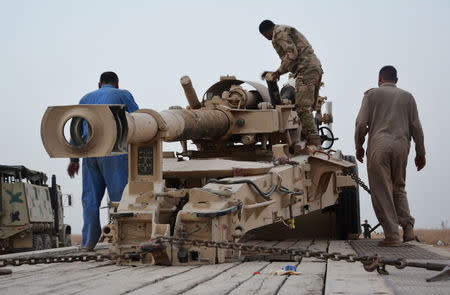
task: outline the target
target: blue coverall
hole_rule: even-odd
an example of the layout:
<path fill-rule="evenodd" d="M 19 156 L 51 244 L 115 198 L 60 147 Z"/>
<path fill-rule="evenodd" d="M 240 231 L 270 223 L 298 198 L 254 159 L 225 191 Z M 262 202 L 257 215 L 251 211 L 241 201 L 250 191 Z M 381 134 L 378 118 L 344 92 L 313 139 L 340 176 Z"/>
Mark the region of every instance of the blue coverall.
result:
<path fill-rule="evenodd" d="M 125 185 L 126 187 L 128 176 L 128 158 L 126 154 L 118 156 L 89 158 L 83 158 L 82 169 L 82 184 L 83 190 L 82 195 L 83 217 L 84 222 L 82 232 L 82 239 L 81 248 L 93 249 L 97 243 L 101 234 L 101 229 L 99 213 L 99 208 L 106 188 L 107 188 L 110 200 L 114 202 L 120 201 Z M 115 88 L 111 85 L 104 85 L 99 89 L 87 94 L 80 100 L 79 104 L 125 104 L 127 112 L 131 113 L 137 110 L 138 106 L 130 92 Z"/>

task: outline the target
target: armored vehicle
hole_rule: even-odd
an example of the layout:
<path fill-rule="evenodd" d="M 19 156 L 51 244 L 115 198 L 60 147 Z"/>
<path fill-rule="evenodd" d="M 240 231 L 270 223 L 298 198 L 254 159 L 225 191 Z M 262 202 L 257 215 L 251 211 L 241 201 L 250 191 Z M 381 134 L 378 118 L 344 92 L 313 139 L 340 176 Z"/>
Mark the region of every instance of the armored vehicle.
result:
<path fill-rule="evenodd" d="M 141 109 L 133 113 L 126 113 L 122 105 L 78 105 L 49 107 L 42 118 L 41 135 L 44 146 L 50 157 L 95 157 L 128 153 L 129 167 L 129 178 L 121 200 L 112 216 L 113 221 L 103 229 L 104 236 L 111 240 L 119 263 L 153 263 L 173 265 L 221 263 L 242 258 L 242 252 L 235 248 L 214 247 L 215 243 L 241 242 L 248 238 L 261 236 L 265 239 L 279 239 L 290 234 L 301 235 L 323 233 L 344 238 L 360 232 L 358 196 L 355 181 L 348 175 L 355 165 L 339 151 L 308 146 L 301 136 L 301 125 L 293 102 L 292 91 L 281 91 L 282 95 L 274 88 L 228 76 L 222 78 L 208 89 L 200 102 L 188 76 L 180 79 L 189 104 L 186 108 L 175 106 L 161 112 L 149 109 Z M 181 142 L 181 153 L 163 152 L 163 142 Z M 317 97 L 316 108 L 318 125 L 331 116 L 321 115 L 321 107 L 326 98 Z M 324 141 L 335 141 L 334 137 L 320 129 Z M 145 248 L 154 250 L 138 257 L 131 255 Z M 162 237 L 167 237 L 165 244 L 151 242 Z M 70 138 L 63 131 L 70 129 Z"/>
<path fill-rule="evenodd" d="M 30 170 L 23 166 L 10 166 L 0 165 L 0 175 L 1 179 L 0 186 L 0 252 L 16 252 L 30 250 L 39 250 L 71 245 L 71 227 L 63 222 L 64 216 L 62 194 L 59 185 L 56 184 L 56 176 L 52 176 L 50 188 L 47 184 L 47 176 L 41 172 Z"/>

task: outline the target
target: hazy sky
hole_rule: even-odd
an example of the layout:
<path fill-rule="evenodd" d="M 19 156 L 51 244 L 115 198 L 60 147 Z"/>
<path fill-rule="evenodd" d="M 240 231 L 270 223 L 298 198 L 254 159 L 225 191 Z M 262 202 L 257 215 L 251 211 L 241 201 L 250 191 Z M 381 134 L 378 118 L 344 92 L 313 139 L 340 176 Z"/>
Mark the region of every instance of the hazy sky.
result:
<path fill-rule="evenodd" d="M 308 38 L 322 63 L 325 86 L 320 92 L 334 102 L 334 131 L 339 140 L 336 146 L 346 154 L 354 154 L 353 136 L 355 119 L 365 90 L 377 86 L 377 73 L 381 66 L 391 64 L 397 68 L 399 77 L 398 86 L 413 93 L 416 99 L 424 131 L 428 165 L 419 174 L 414 167 L 414 143 L 411 149 L 407 174 L 407 190 L 412 214 L 416 219 L 416 227 L 439 227 L 441 222 L 449 219 L 450 199 L 449 145 L 450 107 L 450 1 L 157 1 L 41 1 L 0 0 L 0 92 L 1 96 L 0 117 L 0 164 L 19 164 L 51 174 L 56 174 L 63 191 L 74 195 L 75 206 L 66 210 L 66 217 L 76 233 L 81 232 L 81 177 L 72 180 L 65 174 L 68 159 L 50 159 L 43 148 L 40 137 L 40 121 L 47 106 L 76 104 L 85 93 L 96 89 L 99 76 L 104 71 L 111 70 L 118 73 L 121 87 L 130 91 L 141 108 L 163 110 L 172 105 L 187 105 L 179 80 L 184 74 L 190 76 L 198 93 L 201 94 L 222 75 L 230 74 L 242 79 L 257 81 L 263 70 L 275 70 L 279 64 L 279 59 L 270 43 L 258 33 L 258 24 L 265 19 L 296 27 Z M 368 194 L 361 192 L 361 219 L 368 218 L 371 224 L 377 224 Z M 359 165 L 361 179 L 367 180 L 366 165 Z"/>

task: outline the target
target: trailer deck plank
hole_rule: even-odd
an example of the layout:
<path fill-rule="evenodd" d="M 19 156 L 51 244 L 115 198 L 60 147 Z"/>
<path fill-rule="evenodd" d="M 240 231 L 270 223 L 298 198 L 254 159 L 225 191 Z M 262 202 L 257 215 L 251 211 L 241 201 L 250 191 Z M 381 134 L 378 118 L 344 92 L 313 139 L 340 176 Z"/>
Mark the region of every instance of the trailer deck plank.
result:
<path fill-rule="evenodd" d="M 115 270 L 119 269 L 113 261 L 99 263 L 97 262 L 84 262 L 62 263 L 50 264 L 44 266 L 50 266 L 52 267 L 41 268 L 36 265 L 30 267 L 35 267 L 34 270 L 30 269 L 25 273 L 16 272 L 16 267 L 9 268 L 13 271 L 12 276 L 15 280 L 8 279 L 7 276 L 0 277 L 0 294 L 4 288 L 16 285 L 16 281 L 27 285 L 36 283 L 37 284 L 48 281 L 48 278 L 52 278 L 52 282 L 61 278 L 64 278 L 67 274 L 71 274 L 71 277 L 76 278 L 80 276 L 84 276 L 85 273 L 91 273 L 104 272 L 110 270 Z M 79 271 L 74 272 L 74 268 Z"/>
<path fill-rule="evenodd" d="M 302 273 L 299 275 L 294 275 L 288 276 L 286 280 L 277 293 L 278 294 L 321 294 L 324 287 L 324 282 L 326 271 L 326 263 L 324 262 L 301 261 L 296 271 Z"/>
<path fill-rule="evenodd" d="M 321 294 L 324 287 L 326 271 L 326 261 L 320 259 L 309 257 L 302 257 L 297 267 L 297 272 L 300 272 L 300 275 L 294 275 L 288 276 L 276 294 Z M 309 250 L 326 252 L 329 244 L 328 240 L 320 239 L 318 240 L 313 240 L 307 248 Z"/>
<path fill-rule="evenodd" d="M 324 295 L 341 294 L 394 294 L 391 288 L 386 283 L 384 279 L 376 272 L 366 272 L 363 268 L 361 263 L 357 262 L 353 263 L 349 263 L 345 261 L 336 261 L 328 260 L 327 265 L 327 272 L 325 290 Z M 335 252 L 339 252 L 343 254 L 356 254 L 348 242 L 344 241 L 330 241 L 329 253 Z"/>
<path fill-rule="evenodd" d="M 187 291 L 183 294 L 191 295 L 212 294 L 212 292 L 215 294 L 226 294 L 230 292 L 237 287 L 249 279 L 254 275 L 254 272 L 260 271 L 271 263 L 264 261 L 249 261 L 241 264 L 233 268 L 227 270 L 212 279 L 208 280 L 197 286 Z"/>
<path fill-rule="evenodd" d="M 114 280 L 120 280 L 120 277 L 116 277 L 101 283 L 101 285 L 96 287 L 94 286 L 89 289 L 89 294 L 122 294 L 126 293 L 135 294 L 178 294 L 186 290 L 188 290 L 208 279 L 240 263 L 225 263 L 223 264 L 196 266 L 188 266 L 160 267 L 158 271 L 136 276 L 135 277 L 131 270 L 129 277 L 133 276 L 135 280 L 127 282 L 119 289 L 111 288 L 111 282 L 114 287 Z M 172 268 L 176 269 L 176 272 L 170 270 Z"/>
<path fill-rule="evenodd" d="M 129 294 L 292 294 L 441 294 L 446 294 L 450 288 L 450 281 L 426 283 L 425 279 L 438 273 L 421 269 L 408 268 L 400 270 L 388 266 L 390 276 L 382 276 L 375 272 L 365 272 L 360 262 L 348 263 L 344 261 L 321 260 L 313 257 L 305 258 L 290 256 L 264 255 L 265 261 L 257 260 L 210 265 L 184 266 L 136 266 L 117 266 L 113 261 L 95 262 L 81 262 L 29 265 L 23 265 L 15 267 L 5 267 L 12 269 L 13 274 L 0 276 L 0 294 Z M 355 254 L 353 247 L 355 242 L 304 239 L 300 240 L 291 239 L 282 241 L 249 241 L 248 244 L 304 249 L 308 248 L 315 251 L 340 252 L 344 254 Z M 433 258 L 440 263 L 450 263 L 450 253 L 443 252 L 430 254 L 431 248 L 415 243 L 420 250 L 409 252 L 407 257 L 420 259 L 424 257 Z M 287 276 L 273 275 L 275 271 L 280 270 L 289 264 L 296 266 L 301 275 L 295 276 Z M 373 251 L 373 242 L 362 241 L 354 247 L 359 251 Z M 402 249 L 374 249 L 388 255 L 388 251 L 398 251 Z M 61 249 L 64 254 L 77 253 L 75 249 Z M 410 244 L 401 247 L 409 251 L 415 250 Z M 30 253 L 25 255 L 38 255 L 43 253 Z M 51 253 L 58 254 L 58 250 Z M 21 256 L 14 253 L 15 257 Z"/>
<path fill-rule="evenodd" d="M 329 241 L 324 239 L 317 239 L 319 240 L 314 240 L 308 248 L 308 250 L 317 251 L 327 252 Z M 301 260 L 304 262 L 324 262 L 324 260 L 318 258 L 312 257 L 306 257 Z"/>
<path fill-rule="evenodd" d="M 72 282 L 56 293 L 61 294 L 124 294 L 171 278 L 199 267 L 197 266 L 180 267 L 176 266 L 168 268 L 161 266 L 142 266 L 137 268 L 129 266 L 125 269 L 112 273 L 105 273 L 98 277 L 80 282 Z"/>
<path fill-rule="evenodd" d="M 255 272 L 260 272 L 268 266 L 271 262 L 263 261 L 249 261 L 241 264 L 235 268 L 230 269 L 214 278 L 186 292 L 186 294 L 210 294 L 212 289 L 217 294 L 226 294 L 233 291 L 235 289 L 252 278 Z M 270 247 L 273 246 L 277 246 L 285 241 L 258 241 L 257 245 Z M 291 244 L 296 243 L 295 242 L 288 242 Z"/>
<path fill-rule="evenodd" d="M 274 275 L 274 272 L 281 270 L 288 264 L 298 267 L 299 263 L 298 261 L 273 261 L 261 270 L 259 274 L 255 274 L 248 280 L 233 290 L 229 295 L 248 294 L 277 294 L 277 293 L 288 278 L 287 276 Z M 278 247 L 286 247 L 294 249 L 298 248 L 305 249 L 311 245 L 313 239 L 305 239 L 301 240 L 285 240 L 276 245 Z M 276 260 L 276 257 L 272 258 Z"/>
<path fill-rule="evenodd" d="M 47 272 L 37 272 L 33 277 L 27 277 L 15 280 L 11 280 L 11 282 L 0 285 L 0 293 L 9 293 L 10 290 L 15 290 L 15 294 L 44 294 L 57 293 L 59 294 L 64 293 L 64 288 L 74 282 L 78 284 L 87 281 L 101 279 L 105 274 L 119 271 L 124 268 L 114 265 L 110 265 L 99 267 L 83 268 L 82 265 L 76 265 L 79 264 L 91 264 L 78 262 L 73 265 L 68 265 L 64 268 L 60 268 L 59 271 Z"/>
<path fill-rule="evenodd" d="M 276 260 L 283 261 L 294 261 L 292 256 L 290 255 L 277 255 L 273 254 L 267 256 L 267 260 L 272 261 L 278 261 Z M 276 244 L 276 247 L 283 248 L 290 248 L 295 245 L 298 241 L 297 239 L 288 239 L 281 241 L 282 242 Z"/>
<path fill-rule="evenodd" d="M 261 270 L 260 269 L 260 274 L 255 274 L 248 280 L 240 285 L 230 292 L 230 295 L 255 294 L 275 294 L 280 288 L 286 279 L 286 276 L 277 276 L 272 273 L 286 266 L 287 262 L 272 262 L 267 265 Z M 293 262 L 292 265 L 297 265 L 299 262 Z"/>

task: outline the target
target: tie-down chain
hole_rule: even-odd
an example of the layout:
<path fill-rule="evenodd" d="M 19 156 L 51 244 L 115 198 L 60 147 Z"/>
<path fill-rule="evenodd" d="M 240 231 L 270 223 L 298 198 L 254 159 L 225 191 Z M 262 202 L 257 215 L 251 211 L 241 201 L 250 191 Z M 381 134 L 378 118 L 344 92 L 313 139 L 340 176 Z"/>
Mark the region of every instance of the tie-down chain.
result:
<path fill-rule="evenodd" d="M 146 254 L 156 251 L 160 251 L 169 245 L 177 245 L 203 247 L 221 249 L 228 249 L 244 251 L 250 251 L 264 254 L 281 255 L 290 255 L 294 257 L 311 257 L 325 260 L 329 259 L 333 261 L 345 261 L 350 263 L 361 262 L 365 270 L 371 272 L 376 270 L 381 274 L 388 274 L 385 268 L 388 265 L 394 266 L 399 269 L 407 267 L 414 267 L 423 268 L 442 272 L 436 276 L 441 278 L 450 276 L 450 268 L 448 264 L 417 262 L 411 262 L 401 258 L 397 259 L 386 259 L 376 255 L 372 256 L 360 256 L 353 254 L 344 254 L 336 252 L 329 253 L 322 251 L 315 251 L 299 248 L 289 248 L 273 247 L 254 245 L 224 241 L 213 241 L 159 236 L 151 241 L 141 244 L 139 251 L 122 254 L 117 254 L 111 253 L 105 254 L 89 253 L 65 255 L 52 255 L 35 257 L 0 259 L 0 267 L 11 266 L 19 266 L 25 264 L 33 265 L 38 264 L 63 263 L 96 261 L 101 262 L 107 260 L 115 260 L 119 259 L 132 260 L 136 261 L 144 258 Z"/>

